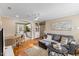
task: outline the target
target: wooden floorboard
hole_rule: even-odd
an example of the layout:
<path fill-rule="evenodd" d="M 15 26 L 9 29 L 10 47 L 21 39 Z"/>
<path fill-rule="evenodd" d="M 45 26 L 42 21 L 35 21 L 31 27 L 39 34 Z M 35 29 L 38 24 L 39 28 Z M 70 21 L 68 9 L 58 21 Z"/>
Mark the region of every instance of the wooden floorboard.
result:
<path fill-rule="evenodd" d="M 23 42 L 19 45 L 18 45 L 13 49 L 14 51 L 15 56 L 28 56 L 28 53 L 25 53 L 24 50 L 28 49 L 33 47 L 33 46 L 38 44 L 38 40 L 32 39 L 34 40 L 28 40 Z"/>
<path fill-rule="evenodd" d="M 13 49 L 15 57 L 16 56 L 28 56 L 28 53 L 24 51 L 26 50 L 33 47 L 33 46 L 38 45 L 38 40 L 34 39 L 32 40 L 28 40 L 21 43 L 21 45 L 18 45 Z M 75 53 L 78 53 L 75 55 L 79 56 L 79 50 Z"/>

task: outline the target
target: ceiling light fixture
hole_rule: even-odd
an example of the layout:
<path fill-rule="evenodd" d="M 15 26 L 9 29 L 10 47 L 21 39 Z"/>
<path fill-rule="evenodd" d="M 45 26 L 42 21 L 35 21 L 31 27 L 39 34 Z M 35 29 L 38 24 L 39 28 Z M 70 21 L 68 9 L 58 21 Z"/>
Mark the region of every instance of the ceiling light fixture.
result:
<path fill-rule="evenodd" d="M 16 15 L 17 19 L 19 16 L 20 15 Z"/>
<path fill-rule="evenodd" d="M 36 17 L 35 20 L 39 20 L 39 17 Z"/>
<path fill-rule="evenodd" d="M 35 20 L 39 20 L 40 16 L 40 14 L 38 13 L 36 13 L 33 15 L 34 19 Z"/>
<path fill-rule="evenodd" d="M 34 20 L 38 20 L 40 18 L 40 14 L 38 13 L 29 13 L 31 14 L 27 14 L 27 19 Z"/>

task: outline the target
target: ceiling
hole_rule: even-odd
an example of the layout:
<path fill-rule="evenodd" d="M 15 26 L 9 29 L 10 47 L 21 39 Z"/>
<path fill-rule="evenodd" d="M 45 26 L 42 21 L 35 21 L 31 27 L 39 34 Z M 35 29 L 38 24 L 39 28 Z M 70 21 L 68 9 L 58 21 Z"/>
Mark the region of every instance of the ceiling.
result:
<path fill-rule="evenodd" d="M 0 3 L 0 16 L 10 16 L 16 18 L 14 17 L 21 19 L 25 19 L 34 20 L 35 15 L 37 17 L 39 17 L 39 20 L 45 20 L 54 19 L 66 16 L 74 15 L 78 15 L 79 13 L 79 4 L 77 3 Z"/>

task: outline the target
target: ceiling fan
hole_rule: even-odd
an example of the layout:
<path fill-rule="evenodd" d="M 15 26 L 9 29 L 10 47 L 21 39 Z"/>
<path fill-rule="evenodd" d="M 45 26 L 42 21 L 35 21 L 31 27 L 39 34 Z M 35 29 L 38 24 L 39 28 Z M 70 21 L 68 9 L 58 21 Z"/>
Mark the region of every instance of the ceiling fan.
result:
<path fill-rule="evenodd" d="M 30 13 L 32 14 L 28 14 L 27 17 L 28 20 L 39 20 L 40 16 L 40 14 L 38 13 Z"/>

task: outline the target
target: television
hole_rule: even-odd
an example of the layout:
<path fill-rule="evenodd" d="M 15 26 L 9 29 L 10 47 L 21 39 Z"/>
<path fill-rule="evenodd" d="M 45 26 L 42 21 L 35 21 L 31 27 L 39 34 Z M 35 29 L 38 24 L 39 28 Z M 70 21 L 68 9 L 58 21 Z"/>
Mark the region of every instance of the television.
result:
<path fill-rule="evenodd" d="M 1 29 L 0 32 L 0 56 L 3 56 L 3 29 Z"/>

